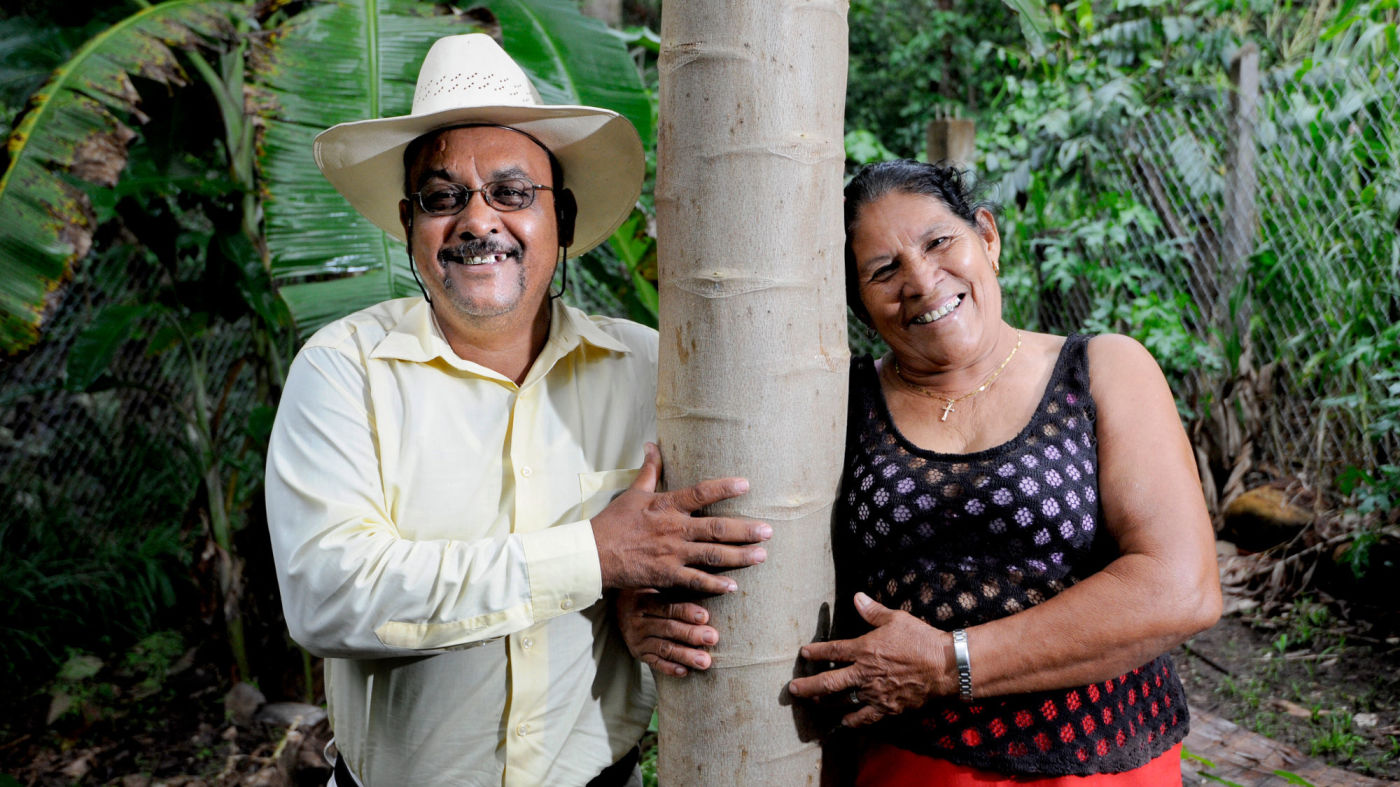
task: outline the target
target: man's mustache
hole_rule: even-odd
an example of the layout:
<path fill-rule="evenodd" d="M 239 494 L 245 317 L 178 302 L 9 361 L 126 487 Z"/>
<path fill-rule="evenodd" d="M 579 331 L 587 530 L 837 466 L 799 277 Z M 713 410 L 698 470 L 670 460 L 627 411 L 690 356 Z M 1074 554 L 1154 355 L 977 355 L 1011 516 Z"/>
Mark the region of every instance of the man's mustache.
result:
<path fill-rule="evenodd" d="M 500 254 L 519 258 L 519 247 L 505 242 L 487 240 L 469 241 L 457 245 L 441 248 L 437 254 L 437 258 L 440 263 L 462 263 L 467 259 Z"/>

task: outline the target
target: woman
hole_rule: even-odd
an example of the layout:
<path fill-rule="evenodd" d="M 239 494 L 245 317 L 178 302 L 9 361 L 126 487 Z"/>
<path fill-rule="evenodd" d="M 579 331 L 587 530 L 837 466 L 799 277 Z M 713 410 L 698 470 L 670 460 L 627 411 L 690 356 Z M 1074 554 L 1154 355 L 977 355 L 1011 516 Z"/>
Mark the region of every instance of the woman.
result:
<path fill-rule="evenodd" d="M 853 361 L 845 468 L 834 530 L 839 598 L 853 599 L 857 615 L 844 616 L 850 637 L 803 647 L 804 658 L 839 666 L 790 683 L 794 696 L 848 698 L 857 704 L 842 720 L 849 728 L 873 725 L 859 759 L 857 784 L 987 784 L 1014 777 L 1014 784 L 1180 784 L 1180 743 L 1188 728 L 1184 693 L 1166 651 L 1218 620 L 1220 600 L 1213 534 L 1175 402 L 1157 365 L 1141 345 L 1125 336 L 1065 337 L 1017 330 L 1002 319 L 999 236 L 990 210 L 972 202 L 956 170 L 899 160 L 865 167 L 846 188 L 847 283 L 850 306 L 889 344 L 889 355 Z M 693 606 L 626 614 L 623 625 L 634 652 L 665 671 L 709 666 L 700 646 L 716 638 Z"/>

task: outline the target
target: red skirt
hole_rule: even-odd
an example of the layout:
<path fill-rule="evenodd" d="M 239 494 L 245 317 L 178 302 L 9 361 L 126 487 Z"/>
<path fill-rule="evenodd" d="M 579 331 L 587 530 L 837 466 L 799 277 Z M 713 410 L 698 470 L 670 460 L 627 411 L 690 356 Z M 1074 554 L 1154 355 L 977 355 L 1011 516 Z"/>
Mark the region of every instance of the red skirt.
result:
<path fill-rule="evenodd" d="M 1019 787 L 1178 787 L 1182 784 L 1180 743 L 1141 767 L 1122 773 L 1041 777 L 1024 776 L 1011 777 L 917 754 L 885 743 L 872 743 L 862 755 L 856 782 L 856 787 L 884 787 L 890 785 L 905 787 L 988 787 L 992 785 L 1005 785 Z"/>

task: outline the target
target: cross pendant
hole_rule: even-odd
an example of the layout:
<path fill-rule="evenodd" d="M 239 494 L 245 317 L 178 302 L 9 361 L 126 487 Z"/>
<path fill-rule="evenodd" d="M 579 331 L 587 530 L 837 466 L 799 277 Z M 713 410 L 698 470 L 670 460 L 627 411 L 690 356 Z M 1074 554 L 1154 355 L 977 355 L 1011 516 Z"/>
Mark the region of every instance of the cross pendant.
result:
<path fill-rule="evenodd" d="M 946 421 L 947 418 L 950 412 L 956 412 L 953 406 L 953 402 L 950 400 L 948 400 L 944 408 L 940 421 Z"/>

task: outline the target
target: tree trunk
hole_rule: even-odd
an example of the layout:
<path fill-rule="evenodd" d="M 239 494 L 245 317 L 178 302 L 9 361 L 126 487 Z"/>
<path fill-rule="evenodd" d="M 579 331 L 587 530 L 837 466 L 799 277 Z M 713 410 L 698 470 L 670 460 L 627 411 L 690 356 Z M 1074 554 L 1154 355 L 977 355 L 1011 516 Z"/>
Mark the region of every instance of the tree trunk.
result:
<path fill-rule="evenodd" d="M 726 784 L 817 784 L 821 776 L 819 725 L 786 695 L 786 685 L 799 671 L 798 648 L 826 634 L 834 592 L 829 531 L 844 442 L 848 358 L 844 301 L 841 194 L 847 33 L 844 0 L 809 2 L 762 0 L 690 0 L 665 5 L 661 24 L 660 117 L 656 198 L 660 263 L 660 335 L 659 434 L 668 486 L 675 488 L 709 477 L 741 475 L 751 480 L 750 493 L 714 511 L 762 519 L 775 527 L 766 564 L 736 573 L 739 593 L 705 602 L 722 637 L 709 672 L 660 680 L 660 782 L 668 787 Z"/>

